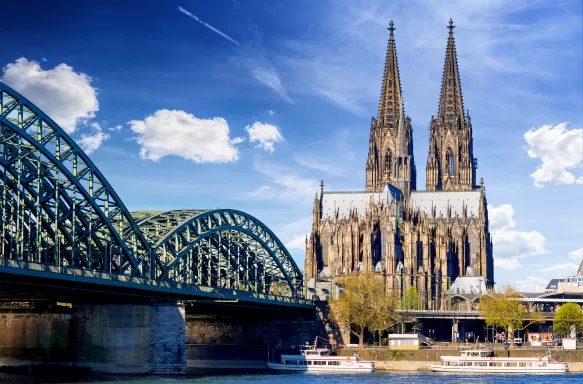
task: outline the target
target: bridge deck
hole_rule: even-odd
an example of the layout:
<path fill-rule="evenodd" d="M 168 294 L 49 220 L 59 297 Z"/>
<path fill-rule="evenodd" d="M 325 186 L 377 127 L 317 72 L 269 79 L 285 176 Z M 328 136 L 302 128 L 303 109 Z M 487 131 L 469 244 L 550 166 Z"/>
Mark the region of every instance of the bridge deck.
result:
<path fill-rule="evenodd" d="M 8 282 L 18 285 L 40 286 L 56 288 L 65 288 L 70 291 L 66 294 L 74 298 L 74 291 L 94 291 L 97 295 L 106 288 L 109 293 L 120 296 L 143 295 L 144 298 L 153 297 L 187 301 L 200 299 L 215 300 L 227 300 L 258 304 L 309 309 L 314 307 L 313 301 L 304 299 L 223 288 L 186 284 L 170 281 L 150 280 L 143 278 L 100 272 L 93 272 L 78 268 L 60 267 L 45 264 L 3 259 L 0 265 L 0 281 Z M 81 284 L 77 287 L 66 284 L 72 282 Z"/>

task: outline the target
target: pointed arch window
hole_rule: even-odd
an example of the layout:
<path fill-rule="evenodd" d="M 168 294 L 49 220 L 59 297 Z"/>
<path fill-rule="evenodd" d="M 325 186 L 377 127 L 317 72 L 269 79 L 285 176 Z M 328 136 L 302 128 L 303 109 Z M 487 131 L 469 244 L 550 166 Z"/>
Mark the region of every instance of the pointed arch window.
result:
<path fill-rule="evenodd" d="M 389 80 L 389 87 L 392 87 L 393 85 L 393 80 Z"/>
<path fill-rule="evenodd" d="M 387 151 L 385 158 L 385 171 L 389 171 L 388 172 L 390 175 L 392 172 L 392 168 L 393 162 L 392 153 L 391 151 Z"/>
<path fill-rule="evenodd" d="M 454 156 L 453 152 L 450 150 L 447 155 L 446 162 L 446 167 L 447 171 L 450 175 L 454 174 L 455 171 Z"/>

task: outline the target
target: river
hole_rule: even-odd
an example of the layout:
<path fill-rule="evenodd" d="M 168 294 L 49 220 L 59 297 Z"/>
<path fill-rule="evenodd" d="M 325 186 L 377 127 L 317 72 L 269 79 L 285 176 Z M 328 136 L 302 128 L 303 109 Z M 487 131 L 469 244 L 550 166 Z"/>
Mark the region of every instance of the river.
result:
<path fill-rule="evenodd" d="M 293 373 L 289 374 L 277 373 L 245 374 L 238 375 L 202 376 L 163 377 L 149 376 L 90 376 L 79 378 L 52 376 L 35 376 L 0 374 L 0 383 L 15 384 L 50 383 L 85 384 L 89 383 L 102 384 L 195 384 L 228 384 L 232 383 L 275 384 L 283 383 L 288 384 L 384 384 L 388 383 L 403 384 L 407 383 L 440 384 L 445 383 L 458 384 L 530 384 L 536 381 L 546 384 L 583 383 L 583 374 L 543 375 L 475 375 L 461 374 L 414 373 L 376 372 L 369 374 L 343 374 Z"/>

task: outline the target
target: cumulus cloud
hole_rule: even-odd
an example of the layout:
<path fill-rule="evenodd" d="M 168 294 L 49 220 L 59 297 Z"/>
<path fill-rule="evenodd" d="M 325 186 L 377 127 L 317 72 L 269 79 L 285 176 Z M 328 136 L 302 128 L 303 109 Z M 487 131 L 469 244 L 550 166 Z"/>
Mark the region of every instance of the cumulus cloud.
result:
<path fill-rule="evenodd" d="M 268 110 L 265 112 L 271 116 L 274 116 L 276 112 L 273 110 Z"/>
<path fill-rule="evenodd" d="M 229 127 L 226 120 L 220 117 L 215 117 L 211 119 L 200 119 L 182 110 L 164 110 L 157 111 L 143 120 L 135 120 L 128 122 L 133 132 L 137 134 L 136 140 L 141 147 L 140 152 L 140 158 L 157 161 L 166 156 L 172 155 L 179 156 L 197 163 L 213 162 L 217 163 L 238 161 L 239 153 L 236 145 L 241 142 L 242 138 L 231 139 Z"/>
<path fill-rule="evenodd" d="M 579 262 L 583 260 L 583 248 L 582 248 L 575 250 L 568 253 L 568 255 L 571 259 Z"/>
<path fill-rule="evenodd" d="M 532 293 L 544 292 L 545 288 L 549 281 L 539 277 L 534 276 L 530 276 L 525 279 L 515 281 L 514 284 L 515 288 L 520 292 L 534 292 Z"/>
<path fill-rule="evenodd" d="M 519 269 L 521 266 L 517 258 L 503 258 L 495 257 L 494 259 L 495 269 L 500 270 L 512 270 Z"/>
<path fill-rule="evenodd" d="M 296 235 L 291 239 L 285 243 L 285 247 L 289 249 L 298 249 L 306 251 L 305 250 L 305 241 L 307 234 L 302 234 L 304 235 Z"/>
<path fill-rule="evenodd" d="M 514 214 L 513 206 L 509 204 L 505 204 L 498 207 L 488 206 L 490 230 L 493 240 L 495 252 L 495 267 L 499 269 L 506 270 L 519 269 L 520 265 L 519 259 L 524 257 L 540 255 L 548 252 L 545 248 L 546 237 L 537 231 L 515 231 L 516 223 L 513 218 Z"/>
<path fill-rule="evenodd" d="M 547 125 L 537 128 L 533 128 L 524 134 L 527 145 L 525 149 L 530 157 L 538 159 L 542 162 L 533 174 L 529 175 L 534 179 L 534 185 L 539 188 L 544 186 L 545 183 L 566 184 L 583 184 L 583 176 L 576 176 L 572 171 L 583 166 L 583 129 L 567 130 L 567 122 L 555 126 Z"/>
<path fill-rule="evenodd" d="M 91 78 L 86 74 L 79 72 L 75 72 L 73 68 L 64 63 L 48 70 L 43 70 L 38 62 L 20 58 L 13 63 L 8 64 L 3 68 L 2 81 L 10 86 L 30 100 L 64 129 L 67 133 L 73 133 L 82 124 L 95 117 L 95 112 L 99 111 L 99 104 L 97 98 L 97 91 L 91 84 Z"/>
<path fill-rule="evenodd" d="M 86 154 L 91 154 L 100 147 L 102 143 L 110 138 L 109 134 L 103 132 L 103 130 L 99 124 L 94 122 L 90 125 L 94 132 L 91 134 L 83 134 L 77 142 Z"/>
<path fill-rule="evenodd" d="M 577 273 L 578 265 L 571 263 L 566 263 L 562 264 L 556 264 L 549 267 L 543 268 L 538 271 L 545 272 L 551 272 L 555 274 L 559 277 L 573 276 Z"/>
<path fill-rule="evenodd" d="M 274 125 L 259 122 L 256 122 L 252 125 L 245 126 L 245 130 L 248 134 L 250 143 L 257 143 L 256 146 L 268 152 L 273 153 L 274 151 L 274 144 L 278 142 L 285 141 L 278 127 Z"/>

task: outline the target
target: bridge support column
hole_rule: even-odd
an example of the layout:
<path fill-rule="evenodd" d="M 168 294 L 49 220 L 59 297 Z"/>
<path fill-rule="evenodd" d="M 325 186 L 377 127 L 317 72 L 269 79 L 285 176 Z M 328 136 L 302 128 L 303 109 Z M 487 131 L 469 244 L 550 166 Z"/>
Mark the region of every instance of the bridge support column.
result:
<path fill-rule="evenodd" d="M 88 305 L 74 306 L 76 328 L 76 350 L 79 364 L 89 366 L 94 371 L 108 373 L 149 374 L 186 374 L 185 316 L 184 307 L 181 303 L 160 303 L 147 305 L 120 304 L 108 305 Z"/>
<path fill-rule="evenodd" d="M 459 329 L 458 325 L 458 321 L 454 320 L 452 324 L 452 331 L 451 338 L 452 342 L 455 342 L 458 334 Z M 460 338 L 461 340 L 461 336 L 460 334 Z"/>
<path fill-rule="evenodd" d="M 183 303 L 165 304 L 154 304 L 150 306 L 150 361 L 152 373 L 157 374 L 186 374 L 186 334 L 185 311 Z"/>

